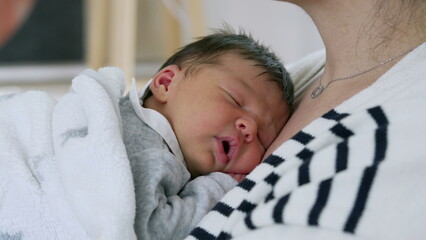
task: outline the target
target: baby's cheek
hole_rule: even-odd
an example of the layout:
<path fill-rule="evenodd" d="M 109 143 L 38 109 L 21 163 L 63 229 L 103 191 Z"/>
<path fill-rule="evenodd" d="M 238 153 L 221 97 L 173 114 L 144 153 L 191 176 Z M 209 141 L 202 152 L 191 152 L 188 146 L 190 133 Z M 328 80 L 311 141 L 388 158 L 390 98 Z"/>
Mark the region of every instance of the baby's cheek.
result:
<path fill-rule="evenodd" d="M 250 149 L 252 151 L 248 151 L 244 158 L 239 162 L 239 166 L 237 166 L 241 169 L 240 173 L 248 173 L 252 171 L 258 164 L 260 164 L 263 155 L 263 151 L 261 148 L 253 146 L 251 146 Z"/>

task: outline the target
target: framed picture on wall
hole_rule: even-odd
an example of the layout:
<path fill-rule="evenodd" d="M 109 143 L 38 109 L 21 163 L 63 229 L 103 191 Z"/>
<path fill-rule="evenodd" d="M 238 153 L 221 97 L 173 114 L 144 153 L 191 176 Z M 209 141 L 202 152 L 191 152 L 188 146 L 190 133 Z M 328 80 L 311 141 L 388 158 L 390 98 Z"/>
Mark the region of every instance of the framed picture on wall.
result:
<path fill-rule="evenodd" d="M 70 77 L 66 74 L 69 70 L 71 75 L 83 68 L 85 51 L 84 40 L 84 0 L 0 0 L 0 74 L 0 82 L 27 81 L 31 81 L 32 78 L 42 80 L 50 80 L 47 78 L 60 78 L 62 73 L 64 79 Z M 25 71 L 30 69 L 34 73 L 42 75 L 44 69 L 45 76 L 34 76 L 34 74 L 26 74 Z M 57 74 L 52 76 L 52 71 Z M 39 71 L 34 71 L 35 67 Z"/>

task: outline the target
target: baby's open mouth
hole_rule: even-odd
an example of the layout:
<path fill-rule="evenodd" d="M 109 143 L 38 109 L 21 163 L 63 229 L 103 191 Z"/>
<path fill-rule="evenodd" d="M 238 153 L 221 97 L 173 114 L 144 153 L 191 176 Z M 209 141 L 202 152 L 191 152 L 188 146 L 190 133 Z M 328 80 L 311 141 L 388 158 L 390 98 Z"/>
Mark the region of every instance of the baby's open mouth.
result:
<path fill-rule="evenodd" d="M 218 156 L 221 162 L 226 163 L 227 163 L 232 160 L 233 156 L 237 150 L 238 146 L 238 141 L 235 139 L 231 137 L 218 137 L 220 138 L 216 138 L 218 146 Z"/>
<path fill-rule="evenodd" d="M 228 141 L 222 141 L 223 147 L 225 154 L 228 154 L 230 149 L 230 145 Z"/>

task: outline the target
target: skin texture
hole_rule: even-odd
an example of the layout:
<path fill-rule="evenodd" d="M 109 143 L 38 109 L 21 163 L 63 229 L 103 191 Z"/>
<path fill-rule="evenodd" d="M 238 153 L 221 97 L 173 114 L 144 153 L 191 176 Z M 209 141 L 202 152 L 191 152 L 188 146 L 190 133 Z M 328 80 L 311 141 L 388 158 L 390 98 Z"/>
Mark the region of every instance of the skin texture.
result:
<path fill-rule="evenodd" d="M 411 49 L 426 41 L 426 1 L 416 1 L 420 4 L 404 7 L 401 0 L 367 0 L 363 1 L 343 0 L 293 0 L 282 2 L 289 2 L 297 5 L 304 9 L 312 19 L 318 29 L 324 43 L 326 51 L 326 60 L 321 83 L 325 85 L 332 79 L 350 75 L 370 68 L 385 60 Z M 319 83 L 319 78 L 313 81 L 295 104 L 295 110 L 276 140 L 266 152 L 264 158 L 268 156 L 278 147 L 315 119 L 371 85 L 403 57 L 397 59 L 370 72 L 347 80 L 334 82 L 316 100 L 310 97 L 311 92 Z"/>
<path fill-rule="evenodd" d="M 196 72 L 186 76 L 184 70 L 175 65 L 166 66 L 156 74 L 151 85 L 153 96 L 146 100 L 145 106 L 156 110 L 161 113 L 169 120 L 177 137 L 190 173 L 194 177 L 216 171 L 227 173 L 239 181 L 259 164 L 264 153 L 276 137 L 288 118 L 288 107 L 276 82 L 270 81 L 262 68 L 253 66 L 254 62 L 240 58 L 234 54 L 224 54 L 219 59 L 219 64 L 204 65 Z"/>

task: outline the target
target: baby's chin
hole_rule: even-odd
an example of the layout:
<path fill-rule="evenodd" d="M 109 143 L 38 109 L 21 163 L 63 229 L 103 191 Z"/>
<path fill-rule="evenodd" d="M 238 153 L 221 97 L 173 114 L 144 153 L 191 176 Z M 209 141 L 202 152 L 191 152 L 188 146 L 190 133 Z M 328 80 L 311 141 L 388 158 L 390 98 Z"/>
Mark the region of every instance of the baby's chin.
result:
<path fill-rule="evenodd" d="M 229 169 L 229 173 L 230 172 L 237 174 L 246 174 L 250 173 L 253 169 L 261 163 L 262 158 L 261 158 L 262 156 L 257 157 L 259 158 L 251 158 L 250 160 L 240 159 L 239 162 L 240 164 Z M 247 164 L 248 163 L 250 164 Z"/>
<path fill-rule="evenodd" d="M 191 179 L 193 179 L 202 175 L 206 175 L 202 173 L 196 169 L 194 169 L 188 166 L 187 168 L 191 176 Z"/>
<path fill-rule="evenodd" d="M 240 182 L 248 175 L 244 174 L 227 174 L 229 175 L 233 178 L 238 182 Z"/>
<path fill-rule="evenodd" d="M 191 176 L 191 179 L 193 179 L 197 177 L 209 174 L 213 172 L 222 172 L 222 171 L 214 169 L 201 168 L 193 168 L 187 167 L 188 170 Z"/>

